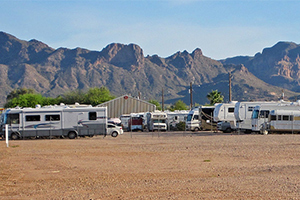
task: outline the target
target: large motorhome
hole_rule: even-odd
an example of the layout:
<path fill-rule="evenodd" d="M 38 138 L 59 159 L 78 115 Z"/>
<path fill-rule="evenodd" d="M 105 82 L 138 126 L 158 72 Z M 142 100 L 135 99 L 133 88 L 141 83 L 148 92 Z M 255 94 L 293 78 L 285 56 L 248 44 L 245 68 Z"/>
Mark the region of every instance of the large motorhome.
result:
<path fill-rule="evenodd" d="M 1 125 L 2 135 L 4 135 L 6 123 L 8 126 L 8 136 L 12 139 L 16 139 L 28 137 L 61 137 L 66 137 L 73 139 L 79 136 L 83 136 L 106 135 L 107 117 L 107 111 L 106 107 L 78 106 L 74 106 L 72 107 L 64 105 L 57 106 L 48 106 L 42 107 L 38 106 L 35 108 L 12 108 L 4 111 L 1 116 Z"/>
<path fill-rule="evenodd" d="M 252 115 L 252 131 L 255 132 L 260 132 L 262 125 L 263 124 L 268 121 L 269 114 L 271 110 L 300 110 L 300 103 L 299 101 L 295 102 L 291 102 L 279 101 L 281 102 L 276 102 L 268 104 L 263 104 L 254 108 Z"/>
<path fill-rule="evenodd" d="M 235 104 L 238 102 L 234 101 L 229 103 L 224 103 L 216 104 L 216 106 L 214 110 L 214 121 L 217 122 L 218 122 L 217 125 L 218 130 L 228 133 L 229 133 L 236 129 L 236 119 L 234 114 Z"/>
<path fill-rule="evenodd" d="M 251 133 L 252 131 L 252 113 L 254 109 L 256 106 L 265 105 L 275 105 L 281 103 L 280 101 L 276 102 L 270 101 L 262 101 L 258 102 L 237 102 L 235 105 L 234 113 L 236 120 L 236 126 L 239 131 L 242 131 L 246 133 Z"/>
<path fill-rule="evenodd" d="M 197 107 L 189 111 L 186 122 L 186 130 L 195 131 L 199 131 L 200 129 L 200 125 L 199 112 L 199 108 Z"/>
<path fill-rule="evenodd" d="M 156 112 L 148 112 L 147 115 L 147 125 L 148 131 L 166 131 L 167 129 L 167 114 L 164 112 L 158 111 L 154 111 Z"/>

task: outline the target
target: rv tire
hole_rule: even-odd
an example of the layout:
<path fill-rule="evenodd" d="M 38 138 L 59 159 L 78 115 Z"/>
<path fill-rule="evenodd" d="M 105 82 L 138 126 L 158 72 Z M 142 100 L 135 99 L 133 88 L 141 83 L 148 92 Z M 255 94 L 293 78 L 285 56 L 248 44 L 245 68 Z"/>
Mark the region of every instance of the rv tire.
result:
<path fill-rule="evenodd" d="M 75 139 L 76 137 L 76 133 L 73 131 L 72 131 L 68 133 L 68 138 L 71 139 Z"/>
<path fill-rule="evenodd" d="M 195 132 L 199 131 L 199 128 L 197 126 L 194 130 Z"/>
<path fill-rule="evenodd" d="M 11 139 L 14 140 L 16 140 L 20 138 L 19 134 L 15 132 L 14 131 L 11 135 Z"/>
<path fill-rule="evenodd" d="M 115 132 L 112 132 L 111 136 L 113 137 L 117 137 L 118 136 L 118 132 L 114 131 Z"/>
<path fill-rule="evenodd" d="M 227 128 L 224 132 L 225 133 L 231 133 L 232 132 L 231 128 Z"/>

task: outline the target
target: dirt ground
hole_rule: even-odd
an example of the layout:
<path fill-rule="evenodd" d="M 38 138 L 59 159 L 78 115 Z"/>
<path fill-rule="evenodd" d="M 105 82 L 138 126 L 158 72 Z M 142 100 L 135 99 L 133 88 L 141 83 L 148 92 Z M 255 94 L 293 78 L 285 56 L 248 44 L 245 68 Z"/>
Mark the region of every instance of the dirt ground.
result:
<path fill-rule="evenodd" d="M 91 138 L 67 139 L 42 139 L 9 141 L 9 147 L 6 147 L 5 139 L 0 141 L 0 199 L 131 199 L 300 199 L 300 135 L 287 134 L 283 135 L 228 134 L 204 132 L 194 134 L 188 133 L 126 133 L 116 138 L 99 136 Z"/>

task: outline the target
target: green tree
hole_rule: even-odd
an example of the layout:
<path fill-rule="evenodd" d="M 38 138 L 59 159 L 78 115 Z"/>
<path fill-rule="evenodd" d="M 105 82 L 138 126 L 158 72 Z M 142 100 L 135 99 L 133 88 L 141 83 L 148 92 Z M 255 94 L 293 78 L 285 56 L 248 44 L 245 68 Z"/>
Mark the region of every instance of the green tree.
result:
<path fill-rule="evenodd" d="M 156 105 L 156 110 L 162 110 L 162 108 L 160 104 L 157 100 L 149 100 L 148 102 L 152 104 Z"/>
<path fill-rule="evenodd" d="M 214 105 L 216 103 L 222 103 L 224 99 L 224 96 L 220 94 L 222 93 L 217 90 L 213 90 L 209 93 L 208 93 L 206 97 L 207 97 L 210 102 L 210 105 Z"/>
<path fill-rule="evenodd" d="M 19 96 L 12 99 L 7 102 L 4 106 L 6 108 L 10 108 L 18 106 L 21 107 L 34 107 L 38 104 L 41 104 L 39 105 L 43 106 L 44 97 L 40 94 L 22 94 L 24 95 L 19 95 Z"/>
<path fill-rule="evenodd" d="M 167 109 L 171 111 L 180 110 L 187 110 L 189 109 L 187 105 L 181 100 L 179 100 L 177 101 Z"/>
<path fill-rule="evenodd" d="M 84 103 L 85 101 L 85 95 L 83 91 L 81 90 L 73 90 L 75 91 L 70 91 L 65 93 L 65 94 L 62 95 L 62 102 L 66 104 L 73 104 L 77 102 L 78 103 Z"/>
<path fill-rule="evenodd" d="M 94 87 L 96 88 L 90 88 L 86 94 L 85 93 L 85 98 L 84 103 L 87 104 L 92 104 L 90 105 L 94 106 L 98 105 L 107 101 L 109 101 L 115 98 L 115 96 L 111 95 L 109 90 L 105 87 L 98 88 Z"/>
<path fill-rule="evenodd" d="M 24 87 L 25 88 L 21 88 L 15 89 L 8 94 L 6 100 L 8 101 L 21 95 L 28 94 L 33 94 L 36 92 L 32 89 L 28 89 Z"/>

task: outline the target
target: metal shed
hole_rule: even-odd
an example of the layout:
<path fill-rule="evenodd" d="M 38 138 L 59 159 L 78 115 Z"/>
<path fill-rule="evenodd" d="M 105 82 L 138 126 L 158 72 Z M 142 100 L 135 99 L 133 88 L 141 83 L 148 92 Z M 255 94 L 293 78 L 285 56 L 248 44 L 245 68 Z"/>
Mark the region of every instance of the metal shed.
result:
<path fill-rule="evenodd" d="M 126 95 L 122 96 L 114 99 L 104 103 L 97 105 L 97 107 L 107 107 L 107 112 L 108 118 L 119 118 L 121 115 L 126 114 L 134 113 L 147 112 L 152 112 L 156 110 L 156 105 L 150 103 L 140 99 Z"/>

